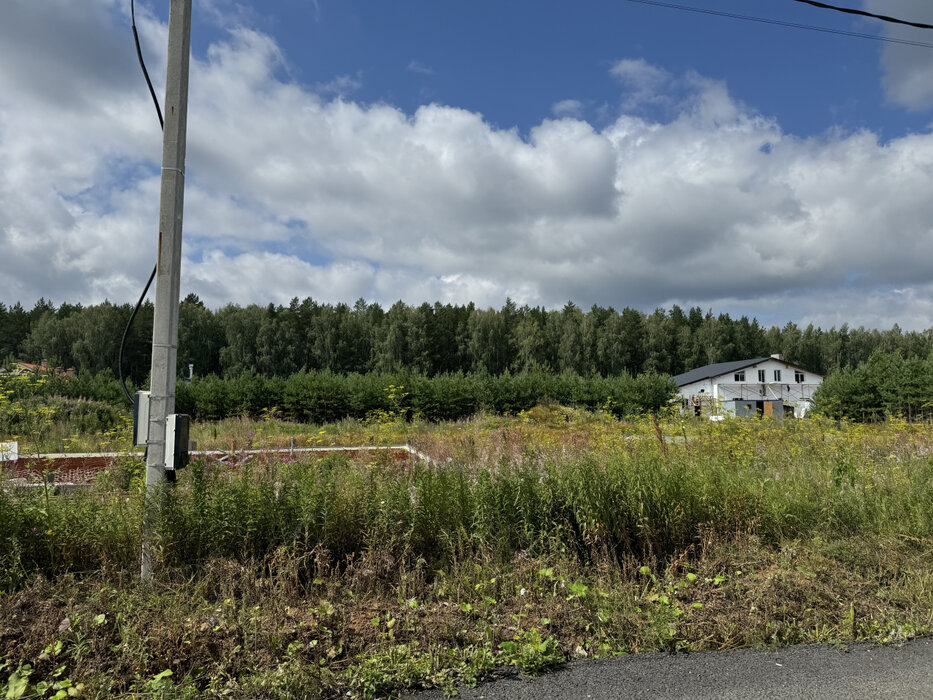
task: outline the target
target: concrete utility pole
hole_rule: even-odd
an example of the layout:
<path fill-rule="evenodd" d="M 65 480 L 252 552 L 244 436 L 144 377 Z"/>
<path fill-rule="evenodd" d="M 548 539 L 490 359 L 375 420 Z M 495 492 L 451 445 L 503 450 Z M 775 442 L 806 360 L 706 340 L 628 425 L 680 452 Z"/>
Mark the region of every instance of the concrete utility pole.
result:
<path fill-rule="evenodd" d="M 155 309 L 154 309 L 146 486 L 146 503 L 142 533 L 141 578 L 150 581 L 153 573 L 152 537 L 156 531 L 161 510 L 161 491 L 166 480 L 165 464 L 166 448 L 166 417 L 174 412 L 180 282 L 187 107 L 192 0 L 170 0 L 166 90 L 164 105 L 164 122 Z"/>

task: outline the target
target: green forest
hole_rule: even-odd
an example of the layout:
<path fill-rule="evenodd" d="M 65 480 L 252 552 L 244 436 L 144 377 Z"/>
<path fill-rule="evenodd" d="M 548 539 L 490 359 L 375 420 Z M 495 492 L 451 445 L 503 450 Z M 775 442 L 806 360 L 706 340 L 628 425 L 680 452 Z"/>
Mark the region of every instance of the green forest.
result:
<path fill-rule="evenodd" d="M 437 303 L 415 306 L 397 302 L 387 309 L 361 299 L 352 306 L 294 299 L 289 305 L 207 307 L 193 294 L 180 303 L 178 367 L 183 376 L 191 363 L 195 376 L 235 377 L 248 372 L 270 377 L 286 377 L 300 371 L 328 371 L 338 374 L 405 371 L 429 377 L 460 372 L 494 375 L 535 371 L 607 377 L 648 373 L 675 375 L 706 364 L 782 353 L 787 361 L 819 374 L 860 366 L 877 351 L 900 354 L 904 358 L 927 359 L 933 349 L 933 333 L 887 329 L 800 327 L 792 322 L 782 327 L 764 327 L 757 320 L 677 307 L 647 313 L 634 309 L 593 306 L 587 311 L 569 302 L 560 310 L 521 306 L 509 301 L 499 309 Z M 44 358 L 62 367 L 74 367 L 80 373 L 109 370 L 117 374 L 118 347 L 132 306 L 104 303 L 85 306 L 41 300 L 31 309 L 0 304 L 0 359 L 36 362 Z M 127 373 L 138 384 L 148 376 L 153 306 L 144 304 L 128 337 L 124 366 Z"/>
<path fill-rule="evenodd" d="M 831 417 L 870 421 L 897 414 L 911 419 L 928 416 L 933 409 L 933 332 L 836 327 L 763 326 L 758 320 L 677 307 L 649 312 L 594 306 L 585 311 L 571 302 L 555 310 L 506 303 L 501 309 L 435 303 L 413 306 L 398 302 L 387 309 L 360 299 L 352 306 L 294 299 L 288 306 L 228 305 L 213 311 L 191 294 L 180 303 L 178 371 L 184 378 L 193 364 L 194 381 L 178 386 L 178 408 L 204 420 L 280 409 L 287 418 L 315 422 L 393 409 L 384 396 L 384 387 L 404 385 L 406 399 L 395 407 L 408 414 L 439 420 L 459 418 L 483 410 L 506 414 L 528 409 L 542 398 L 593 410 L 608 404 L 618 416 L 663 407 L 674 389 L 668 377 L 711 363 L 781 354 L 789 362 L 828 377 L 816 398 L 819 411 Z M 40 301 L 31 309 L 0 304 L 0 360 L 37 362 L 46 359 L 55 366 L 76 369 L 80 382 L 54 383 L 62 394 L 120 402 L 117 361 L 120 339 L 133 308 L 108 302 L 86 306 Z M 149 369 L 153 306 L 144 304 L 127 339 L 123 369 L 135 386 L 145 384 Z"/>

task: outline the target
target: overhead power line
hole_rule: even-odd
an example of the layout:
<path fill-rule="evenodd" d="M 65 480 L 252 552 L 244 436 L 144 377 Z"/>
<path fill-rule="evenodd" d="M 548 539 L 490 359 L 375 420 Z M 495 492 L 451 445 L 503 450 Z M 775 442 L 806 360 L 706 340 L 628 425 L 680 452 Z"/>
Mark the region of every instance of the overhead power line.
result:
<path fill-rule="evenodd" d="M 657 0 L 625 0 L 629 2 L 655 6 L 677 10 L 719 16 L 734 19 L 768 24 L 806 30 L 885 42 L 933 49 L 933 43 L 878 35 L 837 29 L 787 21 L 734 13 L 664 2 Z"/>
<path fill-rule="evenodd" d="M 123 358 L 129 332 L 157 272 L 157 264 L 153 270 L 125 327 L 121 340 L 118 353 L 118 373 L 123 391 L 128 401 L 133 405 L 133 399 L 127 387 L 126 378 L 123 369 Z M 160 128 L 164 128 L 164 121 L 160 105 L 145 64 L 135 20 L 135 0 L 131 0 L 131 26 L 138 59 L 141 68 L 157 113 Z"/>
<path fill-rule="evenodd" d="M 134 38 L 135 46 L 139 63 L 143 73 L 158 116 L 160 127 L 164 125 L 163 117 L 159 102 L 154 89 L 147 69 L 143 57 L 139 38 L 135 21 L 135 0 L 131 0 L 131 27 Z"/>
<path fill-rule="evenodd" d="M 888 22 L 905 25 L 923 29 L 933 29 L 933 25 L 924 23 L 910 21 L 851 8 L 836 6 L 812 0 L 794 0 L 799 2 L 820 8 L 877 19 Z"/>

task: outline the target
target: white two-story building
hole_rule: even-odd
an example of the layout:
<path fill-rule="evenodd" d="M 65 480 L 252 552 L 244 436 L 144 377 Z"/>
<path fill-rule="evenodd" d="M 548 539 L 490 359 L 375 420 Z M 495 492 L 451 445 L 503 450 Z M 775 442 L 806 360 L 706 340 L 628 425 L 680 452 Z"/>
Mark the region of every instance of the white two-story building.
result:
<path fill-rule="evenodd" d="M 780 354 L 767 357 L 712 364 L 675 376 L 684 409 L 697 415 L 770 416 L 781 417 L 787 415 L 804 416 L 812 402 L 812 396 L 823 380 L 823 376 L 784 361 Z"/>

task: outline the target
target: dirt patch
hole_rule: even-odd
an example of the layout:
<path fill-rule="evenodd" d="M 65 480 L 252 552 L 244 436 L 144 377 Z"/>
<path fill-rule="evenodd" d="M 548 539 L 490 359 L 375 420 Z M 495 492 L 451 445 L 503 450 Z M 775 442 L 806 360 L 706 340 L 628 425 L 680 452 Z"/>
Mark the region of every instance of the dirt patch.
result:
<path fill-rule="evenodd" d="M 101 473 L 115 464 L 120 457 L 109 455 L 101 456 L 59 457 L 20 459 L 3 463 L 1 472 L 9 478 L 32 484 L 45 482 L 56 483 L 89 484 Z"/>
<path fill-rule="evenodd" d="M 115 465 L 118 461 L 127 457 L 123 455 L 102 454 L 98 455 L 59 455 L 42 458 L 25 458 L 4 462 L 0 468 L 0 474 L 21 484 L 38 484 L 45 483 L 91 485 L 99 475 Z M 210 468 L 234 471 L 247 463 L 264 465 L 290 463 L 300 459 L 307 459 L 309 455 L 319 458 L 335 453 L 352 460 L 386 461 L 399 465 L 406 464 L 417 458 L 405 449 L 394 449 L 378 450 L 366 448 L 349 448 L 310 452 L 306 450 L 284 451 L 275 450 L 232 453 L 214 452 L 197 454 Z M 128 456 L 141 458 L 141 454 Z"/>

